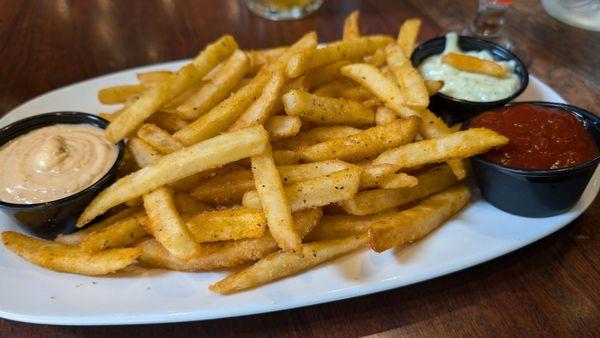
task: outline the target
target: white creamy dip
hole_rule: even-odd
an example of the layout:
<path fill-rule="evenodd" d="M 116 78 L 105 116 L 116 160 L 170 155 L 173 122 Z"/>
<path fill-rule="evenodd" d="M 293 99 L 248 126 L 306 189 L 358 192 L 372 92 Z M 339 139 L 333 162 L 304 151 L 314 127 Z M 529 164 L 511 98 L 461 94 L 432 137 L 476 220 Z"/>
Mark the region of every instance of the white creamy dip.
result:
<path fill-rule="evenodd" d="M 487 50 L 462 52 L 458 46 L 458 36 L 454 33 L 450 33 L 446 35 L 446 43 L 445 48 L 442 54 L 430 56 L 422 62 L 418 68 L 425 79 L 432 80 L 440 80 L 444 81 L 444 85 L 440 91 L 441 93 L 459 99 L 478 102 L 485 102 L 494 101 L 506 98 L 517 91 L 519 87 L 519 78 L 514 72 L 515 63 L 513 60 L 509 61 L 495 61 L 491 53 Z M 508 70 L 507 76 L 501 78 L 489 75 L 459 70 L 441 61 L 441 56 L 451 52 L 468 55 L 483 59 L 494 61 Z"/>
<path fill-rule="evenodd" d="M 118 154 L 118 148 L 105 137 L 103 129 L 87 125 L 58 124 L 33 130 L 10 141 L 0 148 L 0 200 L 11 203 L 28 204 L 47 202 L 63 198 L 81 191 L 90 186 L 104 176 L 114 164 Z"/>

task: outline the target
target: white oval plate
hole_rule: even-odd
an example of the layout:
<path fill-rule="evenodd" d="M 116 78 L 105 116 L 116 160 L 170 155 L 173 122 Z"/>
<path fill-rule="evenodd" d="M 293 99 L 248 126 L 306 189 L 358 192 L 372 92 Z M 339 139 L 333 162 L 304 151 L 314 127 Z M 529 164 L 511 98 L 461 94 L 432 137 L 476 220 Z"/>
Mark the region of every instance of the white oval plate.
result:
<path fill-rule="evenodd" d="M 434 278 L 476 265 L 520 248 L 554 232 L 569 223 L 584 211 L 594 199 L 599 189 L 599 175 L 597 171 L 581 199 L 573 209 L 559 216 L 539 219 L 518 217 L 498 210 L 480 198 L 477 191 L 471 204 L 453 219 L 425 239 L 401 250 L 392 250 L 379 254 L 365 250 L 340 258 L 299 275 L 287 278 L 256 289 L 228 296 L 223 296 L 209 292 L 208 285 L 226 276 L 227 272 L 188 273 L 134 268 L 109 277 L 90 277 L 53 272 L 31 264 L 4 248 L 0 247 L 0 316 L 14 320 L 37 323 L 69 325 L 130 324 L 176 322 L 231 317 L 288 309 L 354 297 L 391 289 Z M 116 108 L 99 104 L 96 97 L 99 89 L 113 85 L 136 82 L 135 72 L 157 69 L 177 69 L 186 61 L 178 61 L 119 72 L 78 83 L 47 93 L 16 108 L 0 121 L 0 127 L 20 119 L 45 112 L 71 110 L 89 112 L 111 111 Z M 539 100 L 565 102 L 556 92 L 532 76 L 528 88 L 518 100 Z M 21 230 L 4 215 L 0 213 L 0 230 Z"/>

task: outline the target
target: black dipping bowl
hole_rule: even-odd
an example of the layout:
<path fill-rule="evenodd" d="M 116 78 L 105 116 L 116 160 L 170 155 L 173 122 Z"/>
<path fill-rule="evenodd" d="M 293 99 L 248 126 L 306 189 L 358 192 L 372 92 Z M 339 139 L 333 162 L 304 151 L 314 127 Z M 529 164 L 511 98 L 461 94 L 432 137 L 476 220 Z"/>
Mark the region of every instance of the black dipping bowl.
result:
<path fill-rule="evenodd" d="M 480 156 L 471 157 L 474 174 L 483 196 L 486 200 L 496 207 L 512 214 L 528 217 L 548 217 L 562 213 L 570 209 L 580 198 L 600 161 L 600 156 L 574 167 L 550 170 L 529 170 L 509 168 L 486 160 Z M 600 118 L 593 113 L 580 108 L 565 104 L 544 102 L 521 102 L 508 105 L 512 106 L 528 103 L 548 107 L 560 108 L 576 116 L 592 136 L 596 143 L 600 148 Z M 464 128 L 468 128 L 469 121 L 464 124 Z"/>
<path fill-rule="evenodd" d="M 22 225 L 37 236 L 50 239 L 61 233 L 72 230 L 78 216 L 99 191 L 111 184 L 114 180 L 125 151 L 124 142 L 118 144 L 119 151 L 116 161 L 107 173 L 99 180 L 87 188 L 73 195 L 53 201 L 34 204 L 17 204 L 0 201 L 0 209 L 18 224 Z M 78 112 L 52 112 L 23 119 L 0 129 L 0 146 L 15 138 L 32 130 L 56 124 L 81 124 L 94 126 L 104 129 L 109 125 L 108 121 L 95 115 Z"/>
<path fill-rule="evenodd" d="M 430 104 L 429 108 L 449 123 L 453 124 L 458 121 L 465 121 L 479 113 L 490 109 L 496 107 L 502 106 L 519 96 L 528 87 L 529 75 L 527 69 L 521 60 L 514 54 L 505 48 L 497 44 L 484 40 L 476 38 L 464 36 L 459 36 L 458 41 L 459 47 L 464 51 L 475 51 L 486 50 L 490 52 L 496 61 L 506 61 L 515 60 L 515 66 L 514 71 L 519 79 L 519 87 L 517 91 L 511 95 L 501 100 L 486 102 L 478 102 L 459 99 L 446 95 L 442 93 L 438 93 L 430 98 Z M 411 56 L 411 62 L 416 69 L 424 60 L 430 56 L 442 53 L 445 47 L 446 37 L 438 37 L 427 41 L 418 46 L 413 52 Z"/>

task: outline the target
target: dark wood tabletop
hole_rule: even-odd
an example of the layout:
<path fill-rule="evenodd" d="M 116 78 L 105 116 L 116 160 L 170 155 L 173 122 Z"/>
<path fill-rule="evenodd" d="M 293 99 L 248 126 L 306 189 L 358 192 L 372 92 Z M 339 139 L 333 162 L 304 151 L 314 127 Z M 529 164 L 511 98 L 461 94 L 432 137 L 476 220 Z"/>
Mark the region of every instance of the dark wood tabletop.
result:
<path fill-rule="evenodd" d="M 341 337 L 371 335 L 390 336 L 544 336 L 589 337 L 600 334 L 600 234 L 600 200 L 596 199 L 589 209 L 574 222 L 556 233 L 518 251 L 478 266 L 437 279 L 390 291 L 343 301 L 274 313 L 227 319 L 177 324 L 118 327 L 63 327 L 28 324 L 0 319 L 0 337 L 109 337 L 122 335 L 129 337 L 268 336 L 320 336 Z M 316 14 L 299 21 L 273 22 L 254 16 L 239 0 L 143 0 L 136 1 L 84 0 L 0 0 L 0 115 L 5 114 L 18 105 L 47 91 L 94 76 L 143 65 L 191 57 L 207 43 L 226 33 L 233 34 L 243 48 L 262 48 L 291 43 L 307 31 L 316 30 L 321 41 L 340 39 L 344 17 L 354 10 L 360 8 L 362 32 L 395 34 L 399 25 L 404 19 L 417 16 L 423 19 L 421 41 L 442 33 L 450 27 L 464 26 L 473 19 L 476 1 L 420 0 L 327 1 Z M 515 43 L 529 54 L 530 72 L 551 86 L 573 104 L 600 112 L 600 34 L 574 28 L 558 22 L 545 13 L 539 1 L 521 0 L 515 2 L 508 16 L 508 31 Z"/>

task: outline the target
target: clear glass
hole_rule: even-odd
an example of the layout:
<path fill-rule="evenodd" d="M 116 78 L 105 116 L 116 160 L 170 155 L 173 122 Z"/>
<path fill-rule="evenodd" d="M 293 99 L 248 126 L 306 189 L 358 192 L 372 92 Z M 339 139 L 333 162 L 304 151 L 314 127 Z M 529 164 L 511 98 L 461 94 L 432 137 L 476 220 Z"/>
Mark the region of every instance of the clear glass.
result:
<path fill-rule="evenodd" d="M 477 37 L 483 39 L 497 43 L 509 49 L 513 48 L 513 45 L 504 32 L 504 26 L 506 22 L 505 16 L 510 6 L 512 1 L 490 0 L 480 0 L 477 13 L 475 18 L 471 25 L 462 32 L 465 35 Z"/>
<path fill-rule="evenodd" d="M 319 7 L 323 4 L 323 0 L 245 0 L 247 7 L 254 13 L 260 16 L 268 19 L 277 21 L 280 20 L 290 20 L 299 19 L 309 15 L 319 9 Z"/>
<path fill-rule="evenodd" d="M 588 30 L 596 31 L 600 31 L 600 0 L 542 0 L 542 4 L 547 13 L 558 20 L 569 25 Z"/>

